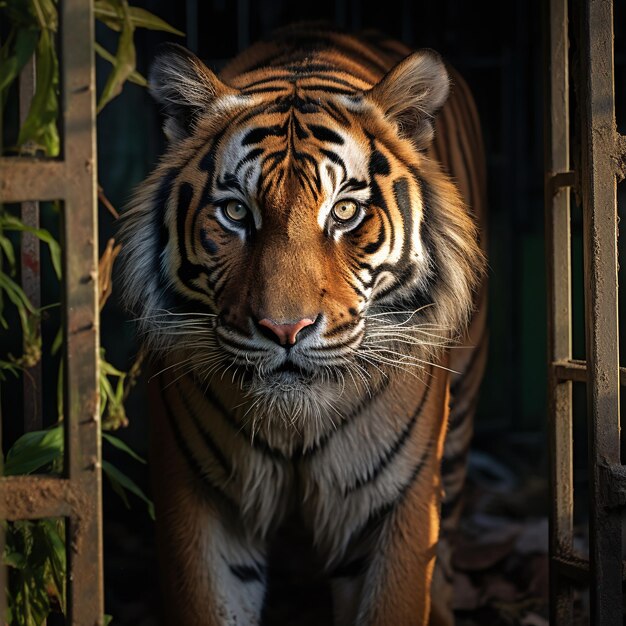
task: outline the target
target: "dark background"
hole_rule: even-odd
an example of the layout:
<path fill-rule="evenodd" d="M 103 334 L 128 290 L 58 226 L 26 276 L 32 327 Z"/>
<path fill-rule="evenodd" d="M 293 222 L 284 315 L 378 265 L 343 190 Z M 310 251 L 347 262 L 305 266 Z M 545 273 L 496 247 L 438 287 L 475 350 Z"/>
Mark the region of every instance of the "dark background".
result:
<path fill-rule="evenodd" d="M 145 8 L 188 34 L 186 38 L 138 29 L 135 34 L 138 70 L 145 76 L 159 44 L 171 40 L 188 46 L 215 71 L 256 39 L 267 36 L 276 27 L 300 20 L 325 20 L 353 32 L 373 27 L 416 48 L 431 47 L 438 51 L 462 73 L 473 92 L 481 119 L 488 166 L 489 214 L 490 343 L 488 364 L 476 421 L 476 434 L 470 465 L 474 474 L 494 472 L 494 481 L 506 477 L 513 486 L 534 475 L 538 482 L 536 504 L 538 514 L 547 514 L 546 363 L 546 308 L 543 206 L 543 72 L 542 29 L 545 11 L 543 0 L 433 1 L 386 0 L 375 2 L 351 0 L 300 2 L 284 0 L 135 0 L 130 3 Z M 113 624 L 152 625 L 158 597 L 152 523 L 140 501 L 131 497 L 130 512 L 105 483 L 105 570 L 106 612 L 114 616 Z M 159 111 L 145 89 L 127 83 L 122 94 L 98 116 L 99 181 L 115 208 L 122 209 L 132 190 L 150 172 L 164 148 Z M 102 316 L 102 342 L 110 362 L 126 371 L 138 349 L 132 323 L 118 304 L 115 291 Z M 584 358 L 584 293 L 582 281 L 582 215 L 574 202 L 572 222 L 572 256 L 574 332 L 574 358 Z M 615 2 L 615 53 L 617 106 L 619 131 L 626 132 L 626 0 Z M 586 437 L 584 388 L 575 387 L 575 475 L 578 498 L 576 508 L 579 521 L 585 518 Z M 117 434 L 142 455 L 146 455 L 149 417 L 146 410 L 145 382 L 142 378 L 128 405 L 129 427 Z M 106 446 L 103 454 L 149 491 L 147 469 Z M 100 208 L 100 250 L 117 231 L 113 218 Z M 99 23 L 96 39 L 114 53 L 118 35 Z M 98 58 L 98 86 L 101 91 L 111 66 Z M 6 416 L 16 398 L 3 387 L 2 414 Z M 4 444 L 8 446 L 20 428 L 4 423 Z M 55 380 L 45 394 L 53 399 Z"/>

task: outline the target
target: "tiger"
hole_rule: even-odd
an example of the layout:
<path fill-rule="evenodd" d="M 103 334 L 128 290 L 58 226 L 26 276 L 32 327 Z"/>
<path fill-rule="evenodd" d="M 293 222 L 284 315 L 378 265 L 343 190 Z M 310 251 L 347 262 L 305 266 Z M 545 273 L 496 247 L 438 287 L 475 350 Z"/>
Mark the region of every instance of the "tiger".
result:
<path fill-rule="evenodd" d="M 239 54 L 217 75 L 185 48 L 170 43 L 157 54 L 149 75 L 149 87 L 164 115 L 165 155 L 135 194 L 122 219 L 121 297 L 137 320 L 139 336 L 152 357 L 150 457 L 165 624 L 197 626 L 277 624 L 269 605 L 290 600 L 275 580 L 315 581 L 330 597 L 327 617 L 312 623 L 367 626 L 452 624 L 450 546 L 446 534 L 459 518 L 468 446 L 485 355 L 486 270 L 484 156 L 476 107 L 465 81 L 431 49 L 414 51 L 377 33 L 348 34 L 326 26 L 301 24 L 283 28 Z"/>

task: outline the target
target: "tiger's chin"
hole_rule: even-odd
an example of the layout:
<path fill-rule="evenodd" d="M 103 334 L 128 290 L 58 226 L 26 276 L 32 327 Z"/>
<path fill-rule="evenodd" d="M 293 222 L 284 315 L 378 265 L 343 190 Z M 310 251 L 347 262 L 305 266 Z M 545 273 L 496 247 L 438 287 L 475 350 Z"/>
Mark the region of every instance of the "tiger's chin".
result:
<path fill-rule="evenodd" d="M 334 377 L 296 368 L 280 368 L 271 372 L 255 372 L 244 381 L 242 389 L 246 399 L 240 408 L 251 425 L 251 436 L 259 434 L 271 444 L 284 449 L 300 446 L 305 450 L 314 446 L 325 433 L 335 428 L 342 419 L 341 405 L 343 388 Z"/>

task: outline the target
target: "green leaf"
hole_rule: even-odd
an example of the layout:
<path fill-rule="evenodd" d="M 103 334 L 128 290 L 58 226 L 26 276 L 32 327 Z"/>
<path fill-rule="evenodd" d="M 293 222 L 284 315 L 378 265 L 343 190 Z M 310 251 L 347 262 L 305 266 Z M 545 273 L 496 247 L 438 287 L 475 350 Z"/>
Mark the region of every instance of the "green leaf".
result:
<path fill-rule="evenodd" d="M 103 432 L 101 437 L 118 449 L 124 452 L 136 460 L 143 464 L 146 464 L 146 460 L 141 457 L 134 451 L 124 442 L 118 438 L 111 435 Z"/>
<path fill-rule="evenodd" d="M 147 87 L 148 85 L 147 79 L 135 70 L 129 75 L 128 80 L 133 83 L 143 87 Z M 110 63 L 113 64 L 115 63 L 115 57 L 111 54 L 102 46 L 96 42 L 95 45 L 95 50 L 97 54 Z"/>
<path fill-rule="evenodd" d="M 15 364 L 15 363 L 4 360 L 0 360 L 0 370 L 6 370 L 12 373 L 13 375 L 18 376 L 19 374 L 19 368 Z M 4 377 L 0 375 L 0 379 L 4 379 Z"/>
<path fill-rule="evenodd" d="M 184 33 L 173 27 L 160 18 L 146 10 L 138 7 L 129 7 L 129 16 L 132 23 L 133 27 L 167 32 L 184 37 Z M 118 3 L 114 4 L 108 0 L 96 0 L 94 7 L 94 13 L 95 17 L 104 23 L 110 28 L 118 32 L 122 29 L 123 17 Z"/>
<path fill-rule="evenodd" d="M 7 542 L 3 556 L 2 560 L 4 564 L 5 564 L 16 569 L 24 569 L 27 565 L 27 560 L 25 555 L 15 550 L 11 543 Z"/>
<path fill-rule="evenodd" d="M 25 224 L 15 216 L 5 213 L 0 219 L 0 224 L 4 230 L 24 232 L 32 234 L 48 245 L 54 270 L 57 278 L 61 279 L 61 249 L 59 244 L 49 231 L 42 228 L 34 228 Z"/>
<path fill-rule="evenodd" d="M 45 543 L 47 557 L 49 562 L 50 569 L 50 573 L 57 591 L 57 598 L 64 614 L 66 611 L 66 557 L 65 542 L 63 536 L 59 533 L 59 529 L 64 530 L 64 524 L 62 521 L 45 519 L 38 521 L 42 532 L 42 539 Z"/>
<path fill-rule="evenodd" d="M 33 314 L 37 314 L 35 309 L 19 284 L 14 281 L 7 275 L 1 272 L 0 273 L 0 289 L 4 290 L 11 301 L 18 309 L 20 313 L 26 310 Z"/>
<path fill-rule="evenodd" d="M 128 7 L 126 0 L 121 0 L 121 8 L 123 12 L 123 22 L 113 69 L 107 80 L 99 100 L 97 110 L 99 112 L 113 99 L 121 92 L 124 83 L 135 69 L 135 51 L 133 39 L 134 28 L 131 22 Z"/>
<path fill-rule="evenodd" d="M 58 111 L 58 83 L 59 79 L 58 66 L 54 39 L 52 33 L 42 29 L 36 51 L 37 73 L 35 91 L 26 120 L 20 129 L 18 143 L 20 147 L 28 147 L 26 144 L 45 150 L 48 156 L 58 156 L 60 148 L 58 133 L 56 126 Z"/>
<path fill-rule="evenodd" d="M 56 334 L 51 347 L 51 355 L 56 355 L 56 354 L 61 347 L 62 345 L 63 337 L 62 330 L 63 329 L 59 328 Z"/>
<path fill-rule="evenodd" d="M 0 234 L 0 246 L 2 249 L 12 270 L 15 268 L 15 254 L 12 242 L 6 237 Z"/>
<path fill-rule="evenodd" d="M 109 478 L 110 479 L 118 482 L 123 488 L 132 493 L 146 503 L 150 517 L 154 520 L 155 518 L 154 506 L 152 502 L 134 481 L 128 477 L 107 461 L 102 461 L 102 468 Z"/>
<path fill-rule="evenodd" d="M 185 33 L 175 28 L 157 16 L 142 8 L 138 7 L 129 7 L 130 18 L 134 26 L 138 28 L 145 28 L 151 30 L 162 31 L 184 37 Z"/>
<path fill-rule="evenodd" d="M 16 441 L 7 453 L 4 466 L 4 475 L 22 475 L 32 473 L 58 459 L 62 458 L 64 446 L 64 437 L 62 425 L 58 425 L 50 429 L 26 433 Z"/>
<path fill-rule="evenodd" d="M 104 349 L 101 349 L 100 368 L 101 374 L 109 376 L 122 377 L 122 378 L 126 376 L 126 373 L 121 371 L 116 368 L 111 364 L 105 360 L 105 356 Z"/>
<path fill-rule="evenodd" d="M 8 88 L 19 75 L 25 64 L 32 56 L 36 48 L 39 37 L 39 31 L 35 29 L 18 29 L 13 50 L 13 54 L 0 62 L 0 92 Z"/>

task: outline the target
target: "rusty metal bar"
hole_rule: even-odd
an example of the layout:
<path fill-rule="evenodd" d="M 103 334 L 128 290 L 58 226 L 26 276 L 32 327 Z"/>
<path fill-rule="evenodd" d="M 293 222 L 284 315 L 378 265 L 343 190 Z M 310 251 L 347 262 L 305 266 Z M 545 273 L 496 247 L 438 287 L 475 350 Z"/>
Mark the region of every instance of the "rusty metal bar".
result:
<path fill-rule="evenodd" d="M 545 215 L 548 303 L 548 362 L 569 362 L 572 356 L 571 305 L 570 196 L 569 186 L 575 181 L 569 164 L 569 104 L 568 27 L 567 0 L 550 0 L 547 10 L 545 38 L 546 68 L 545 143 L 545 160 L 547 172 L 545 187 Z M 551 367 L 548 382 L 551 496 L 550 525 L 550 622 L 553 626 L 570 626 L 573 622 L 573 591 L 570 578 L 562 575 L 562 568 L 556 566 L 556 559 L 565 560 L 573 555 L 573 495 L 572 382 L 560 380 Z"/>
<path fill-rule="evenodd" d="M 556 193 L 560 190 L 567 187 L 572 187 L 576 184 L 575 172 L 571 170 L 567 170 L 569 171 L 553 172 L 548 180 L 551 187 L 552 193 Z"/>
<path fill-rule="evenodd" d="M 33 519 L 59 517 L 81 514 L 80 510 L 84 504 L 85 496 L 79 496 L 72 486 L 69 480 L 65 479 L 40 476 L 13 476 L 0 478 L 0 492 L 2 496 L 2 519 L 13 521 L 23 519 Z"/>
<path fill-rule="evenodd" d="M 68 617 L 71 624 L 102 624 L 104 614 L 103 593 L 101 489 L 101 464 L 98 381 L 99 334 L 97 232 L 97 213 L 94 42 L 93 3 L 82 0 L 64 0 L 61 6 L 63 97 L 63 141 L 67 191 L 63 215 L 63 280 L 64 382 L 64 398 L 66 449 L 66 469 L 69 480 L 87 498 L 79 515 L 70 517 L 67 527 L 68 567 Z"/>
<path fill-rule="evenodd" d="M 590 623 L 603 626 L 619 626 L 623 625 L 622 586 L 622 535 L 620 510 L 611 507 L 613 483 L 608 480 L 609 468 L 620 465 L 620 423 L 618 329 L 618 270 L 616 185 L 617 165 L 616 159 L 617 137 L 615 120 L 613 52 L 613 0 L 585 0 L 582 17 L 580 42 L 582 170 L 581 175 L 584 231 L 585 319 L 588 366 L 587 371 L 590 512 Z"/>
<path fill-rule="evenodd" d="M 566 361 L 559 361 L 552 363 L 555 378 L 559 381 L 568 381 L 586 383 L 588 379 L 587 369 L 587 365 L 585 361 L 575 360 L 570 360 Z M 619 368 L 621 386 L 626 386 L 626 367 Z"/>
<path fill-rule="evenodd" d="M 21 281 L 23 290 L 33 306 L 38 310 L 41 306 L 40 267 L 40 241 L 34 234 L 23 232 L 21 238 Z M 40 359 L 34 366 L 30 367 L 22 379 L 23 384 L 24 430 L 27 432 L 42 429 L 42 364 Z M 35 89 L 36 74 L 35 61 L 35 56 L 32 56 L 21 71 L 19 81 L 19 116 L 21 125 L 26 121 Z M 39 227 L 39 203 L 35 201 L 28 201 L 21 204 L 21 219 L 24 224 L 35 229 Z M 41 332 L 41 324 L 38 331 Z"/>
<path fill-rule="evenodd" d="M 62 129 L 64 153 L 64 161 L 27 158 L 0 158 L 0 202 L 21 202 L 31 200 L 63 200 L 62 238 L 63 260 L 64 407 L 65 417 L 65 480 L 39 476 L 0 478 L 0 514 L 3 519 L 30 519 L 67 516 L 68 586 L 68 623 L 89 626 L 103 623 L 102 519 L 101 512 L 101 465 L 98 382 L 98 361 L 99 353 L 97 287 L 97 205 L 95 123 L 94 23 L 92 1 L 64 0 L 60 5 L 61 27 L 61 66 L 63 109 Z"/>
<path fill-rule="evenodd" d="M 64 199 L 66 195 L 66 171 L 65 164 L 61 161 L 21 157 L 0 157 L 0 203 L 11 203 L 22 202 L 35 199 L 42 201 Z"/>

